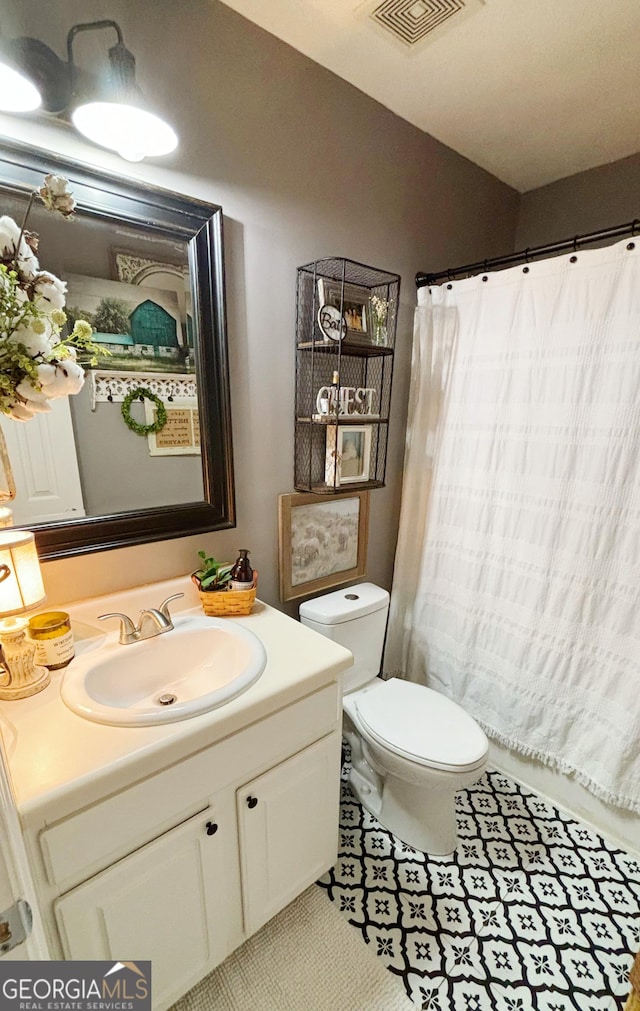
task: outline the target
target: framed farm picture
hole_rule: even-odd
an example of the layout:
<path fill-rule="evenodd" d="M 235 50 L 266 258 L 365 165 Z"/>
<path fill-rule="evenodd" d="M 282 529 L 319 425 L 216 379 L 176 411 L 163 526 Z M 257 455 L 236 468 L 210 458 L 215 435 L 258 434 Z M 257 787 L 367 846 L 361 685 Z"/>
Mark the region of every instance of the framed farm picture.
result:
<path fill-rule="evenodd" d="M 310 493 L 279 495 L 279 547 L 280 597 L 283 602 L 319 592 L 365 577 L 369 514 L 369 491 L 356 491 L 339 495 L 318 495 Z"/>
<path fill-rule="evenodd" d="M 66 314 L 71 328 L 77 320 L 86 320 L 93 329 L 93 341 L 105 349 L 108 356 L 101 359 L 100 368 L 112 371 L 180 373 L 195 373 L 195 360 L 188 336 L 188 326 L 176 291 L 124 283 L 107 279 L 76 275 L 67 275 L 68 287 Z"/>

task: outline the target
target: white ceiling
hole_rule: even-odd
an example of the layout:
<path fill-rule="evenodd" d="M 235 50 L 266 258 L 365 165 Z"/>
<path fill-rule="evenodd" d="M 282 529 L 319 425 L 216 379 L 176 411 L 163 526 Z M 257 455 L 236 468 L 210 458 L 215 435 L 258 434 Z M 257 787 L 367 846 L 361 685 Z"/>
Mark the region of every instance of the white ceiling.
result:
<path fill-rule="evenodd" d="M 378 0 L 278 0 L 223 0 L 230 7 L 361 90 L 397 114 L 523 193 L 563 177 L 637 153 L 640 149 L 640 0 L 483 0 L 465 0 L 471 8 L 450 18 L 427 42 L 408 48 L 369 18 Z"/>

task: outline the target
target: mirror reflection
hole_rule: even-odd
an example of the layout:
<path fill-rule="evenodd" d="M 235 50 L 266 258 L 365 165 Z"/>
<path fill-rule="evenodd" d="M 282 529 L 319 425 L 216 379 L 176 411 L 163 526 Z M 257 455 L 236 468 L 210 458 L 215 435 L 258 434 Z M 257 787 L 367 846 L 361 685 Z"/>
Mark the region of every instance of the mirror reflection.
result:
<path fill-rule="evenodd" d="M 16 524 L 40 523 L 73 517 L 94 516 L 203 499 L 192 318 L 188 305 L 188 258 L 186 244 L 163 239 L 150 243 L 141 229 L 114 228 L 105 222 L 88 219 L 80 212 L 73 222 L 66 222 L 34 204 L 27 226 L 38 234 L 40 265 L 67 283 L 66 311 L 71 328 L 76 319 L 85 319 L 93 328 L 93 340 L 105 352 L 87 372 L 83 389 L 76 395 L 51 401 L 52 414 L 40 414 L 25 424 L 0 418 L 18 491 L 12 507 Z M 168 420 L 160 432 L 142 435 L 128 427 L 121 413 L 126 394 L 136 389 L 148 390 L 164 402 Z M 140 426 L 147 426 L 158 412 L 152 400 L 135 397 L 127 414 Z M 3 211 L 21 223 L 27 200 L 2 196 Z"/>
<path fill-rule="evenodd" d="M 45 170 L 67 175 L 77 201 L 75 220 L 65 222 L 35 201 L 29 214 L 28 229 L 38 234 L 40 270 L 48 270 L 67 283 L 65 311 L 70 329 L 79 318 L 89 323 L 98 352 L 79 393 L 50 401 L 53 410 L 23 423 L 0 415 L 17 491 L 11 504 L 15 524 L 40 530 L 39 545 L 43 558 L 232 525 L 233 509 L 220 209 L 193 201 L 191 220 L 170 206 L 172 199 L 189 205 L 184 197 L 117 184 L 85 169 L 78 184 L 79 168 L 47 157 Z M 0 211 L 21 224 L 41 156 L 24 152 L 28 179 L 20 180 L 20 165 L 0 158 Z"/>

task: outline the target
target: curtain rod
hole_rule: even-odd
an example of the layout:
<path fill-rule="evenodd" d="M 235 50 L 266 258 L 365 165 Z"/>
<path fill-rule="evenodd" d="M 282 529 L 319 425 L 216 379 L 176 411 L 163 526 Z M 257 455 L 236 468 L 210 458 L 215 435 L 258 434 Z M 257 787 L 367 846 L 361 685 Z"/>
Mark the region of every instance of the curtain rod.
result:
<path fill-rule="evenodd" d="M 640 228 L 640 218 L 633 221 L 609 228 L 544 245 L 526 249 L 521 251 L 433 273 L 418 272 L 415 279 L 417 288 L 437 283 L 442 280 L 449 280 L 466 275 L 471 275 L 497 268 L 506 267 L 528 262 L 533 259 L 571 250 L 576 250 L 580 247 L 591 243 L 635 234 Z"/>

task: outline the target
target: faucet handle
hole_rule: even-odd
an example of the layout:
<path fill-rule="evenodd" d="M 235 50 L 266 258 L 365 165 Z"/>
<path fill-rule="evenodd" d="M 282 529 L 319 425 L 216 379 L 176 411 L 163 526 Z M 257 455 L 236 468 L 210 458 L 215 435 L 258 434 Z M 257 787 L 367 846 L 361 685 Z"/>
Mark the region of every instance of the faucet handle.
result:
<path fill-rule="evenodd" d="M 103 620 L 111 618 L 117 618 L 121 620 L 120 631 L 120 635 L 119 640 L 121 644 L 127 644 L 138 639 L 138 631 L 131 619 L 125 614 L 118 612 L 113 613 L 108 613 L 98 616 L 98 620 Z"/>
<path fill-rule="evenodd" d="M 170 596 L 163 601 L 160 605 L 158 609 L 164 616 L 167 620 L 171 621 L 171 616 L 168 609 L 168 605 L 170 602 L 184 597 L 184 593 L 177 593 Z"/>

